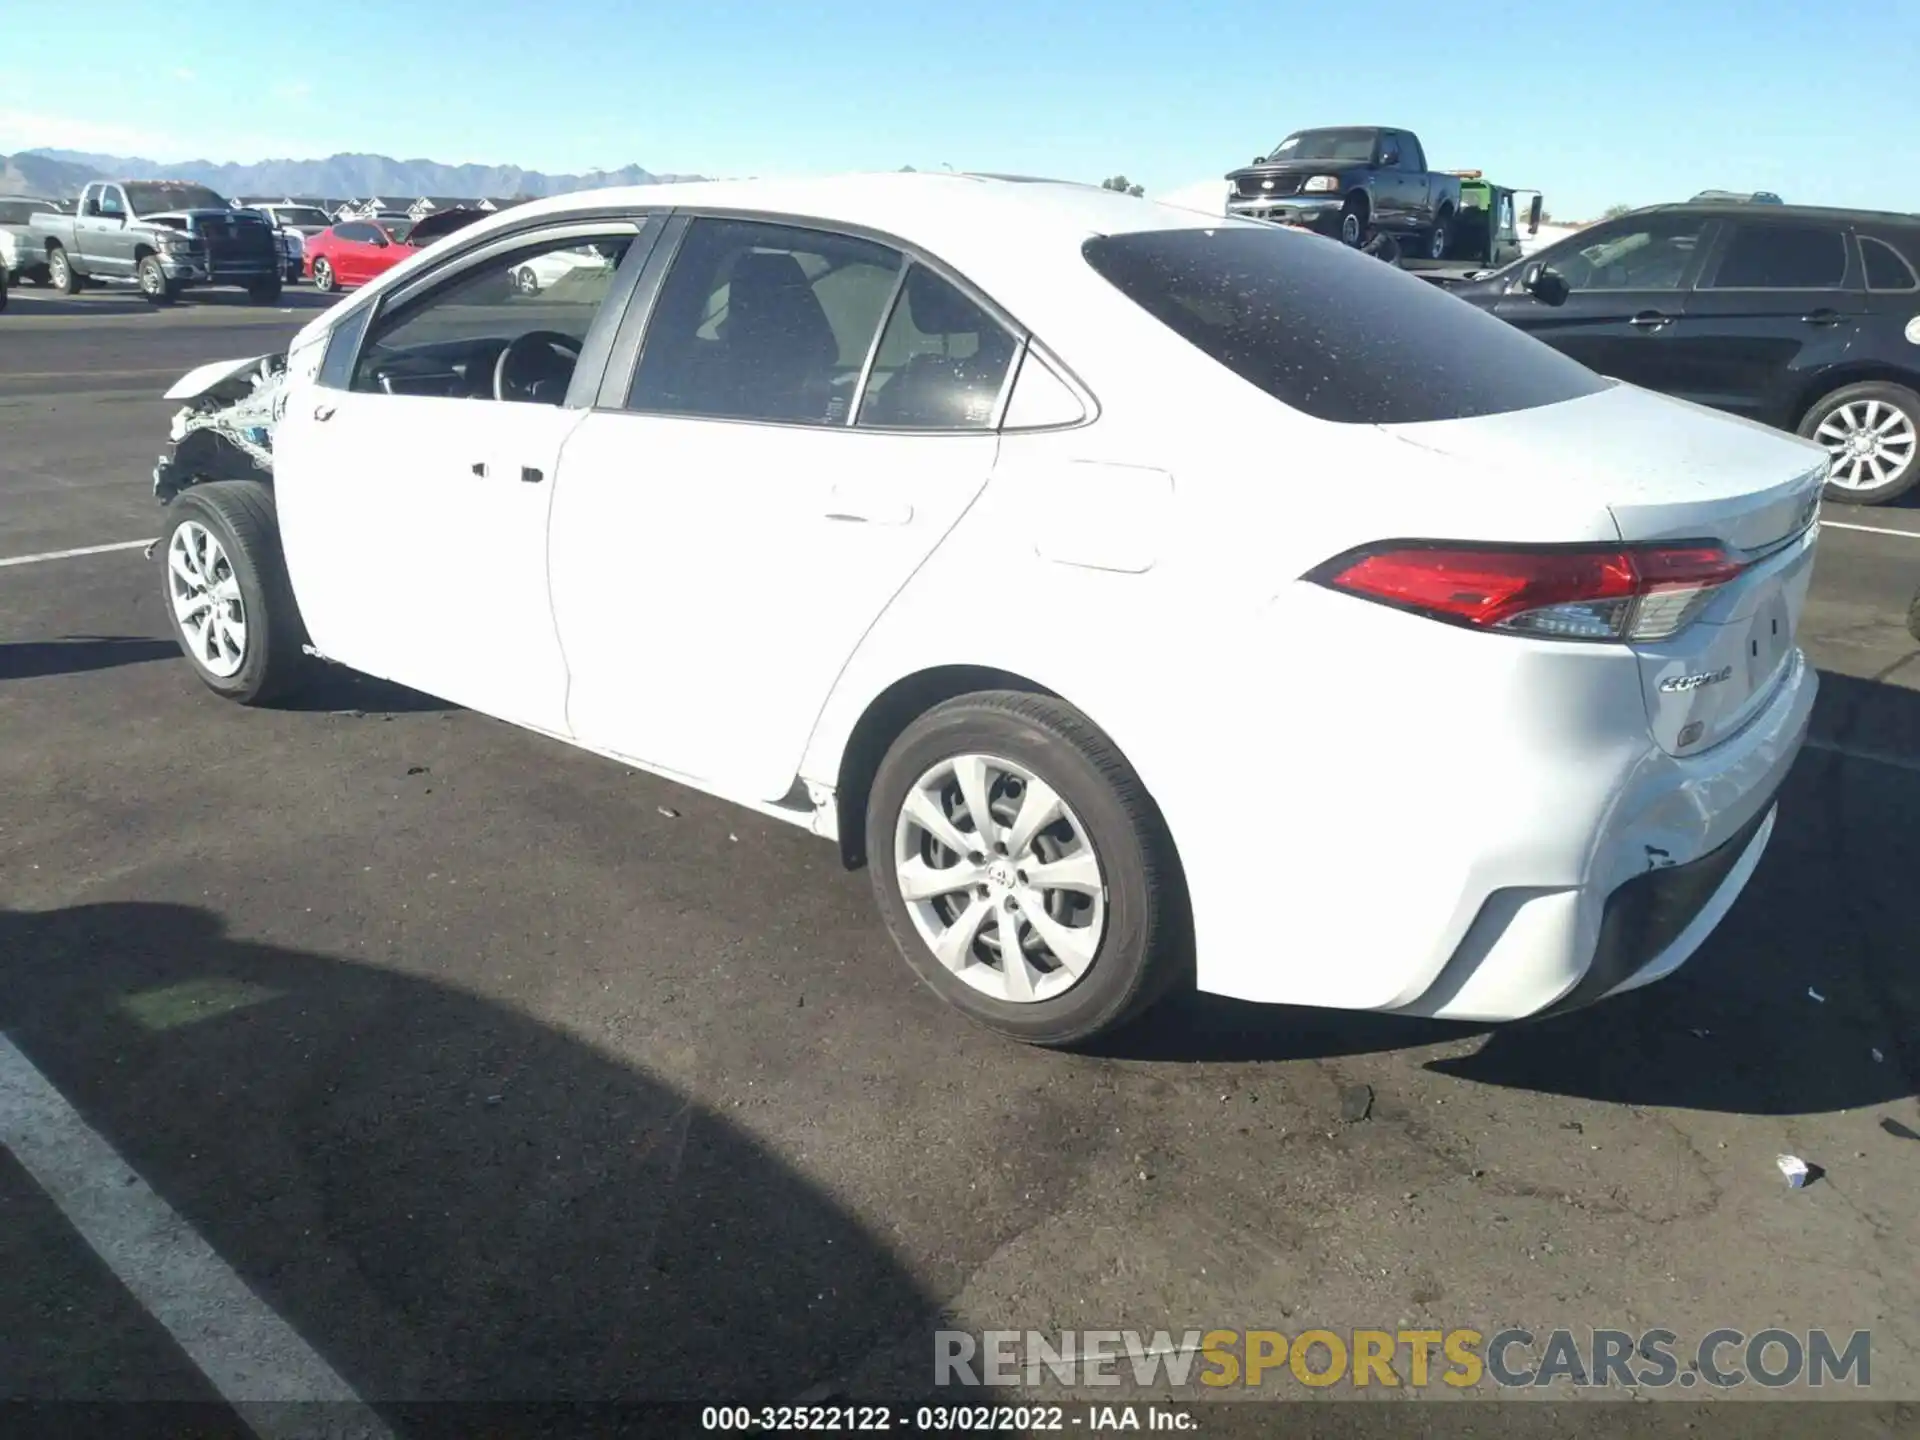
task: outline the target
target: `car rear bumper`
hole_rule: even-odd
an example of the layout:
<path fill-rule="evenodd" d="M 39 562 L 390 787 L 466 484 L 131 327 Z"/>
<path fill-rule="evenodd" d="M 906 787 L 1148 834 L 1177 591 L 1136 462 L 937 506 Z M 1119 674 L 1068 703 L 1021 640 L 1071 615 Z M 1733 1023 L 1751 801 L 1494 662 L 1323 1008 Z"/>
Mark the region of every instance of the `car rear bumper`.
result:
<path fill-rule="evenodd" d="M 1775 800 L 1806 737 L 1818 679 L 1800 651 L 1793 651 L 1769 699 L 1736 734 L 1697 755 L 1671 756 L 1653 742 L 1631 651 L 1485 638 L 1372 607 L 1342 615 L 1341 645 L 1360 655 L 1426 654 L 1418 680 L 1402 665 L 1340 669 L 1335 647 L 1301 665 L 1342 699 L 1325 727 L 1299 725 L 1292 763 L 1238 761 L 1241 775 L 1258 775 L 1285 840 L 1245 832 L 1219 798 L 1232 792 L 1217 782 L 1196 813 L 1184 794 L 1168 809 L 1193 899 L 1198 989 L 1249 1001 L 1370 1010 L 1486 1022 L 1510 1021 L 1587 1003 L 1668 975 L 1693 955 L 1738 899 L 1773 833 Z M 1313 624 L 1334 597 L 1302 596 L 1290 612 L 1294 633 Z"/>

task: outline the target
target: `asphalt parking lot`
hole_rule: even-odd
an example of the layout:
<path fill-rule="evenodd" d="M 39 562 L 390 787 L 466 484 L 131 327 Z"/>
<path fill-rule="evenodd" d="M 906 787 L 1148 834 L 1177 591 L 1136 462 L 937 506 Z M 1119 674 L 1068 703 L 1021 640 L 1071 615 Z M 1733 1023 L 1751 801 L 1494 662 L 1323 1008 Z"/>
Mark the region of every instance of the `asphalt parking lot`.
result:
<path fill-rule="evenodd" d="M 195 363 L 276 349 L 321 302 L 307 290 L 266 311 L 220 296 L 160 312 L 118 294 L 63 299 L 23 288 L 0 321 L 0 1023 L 0 1073 L 45 1081 L 47 1115 L 84 1117 L 114 1165 L 56 1146 L 72 1188 L 56 1195 L 18 1153 L 0 1159 L 0 1396 L 186 1400 L 230 1393 L 177 1338 L 196 1318 L 156 1314 L 81 1234 L 143 1211 L 87 1198 L 107 1180 L 160 1198 L 204 1245 L 208 1285 L 236 1276 L 256 1299 L 195 1333 L 266 1337 L 367 1403 L 429 1399 L 789 1399 L 806 1393 L 921 1394 L 935 1329 L 1502 1328 L 1871 1329 L 1873 1398 L 1920 1401 L 1920 941 L 1920 656 L 1903 623 L 1920 571 L 1920 508 L 1831 509 L 1802 642 L 1824 675 L 1815 736 L 1784 796 L 1777 836 L 1742 905 L 1679 977 L 1595 1010 L 1503 1031 L 1184 1000 L 1096 1056 L 1025 1051 L 967 1026 L 913 981 L 832 847 L 783 826 L 422 696 L 336 674 L 295 707 L 251 713 L 208 696 L 167 639 L 155 567 L 137 548 L 67 555 L 158 533 L 148 478 L 172 407 L 158 393 Z M 1788 1190 L 1774 1162 L 1784 1151 L 1822 1168 L 1809 1188 Z"/>

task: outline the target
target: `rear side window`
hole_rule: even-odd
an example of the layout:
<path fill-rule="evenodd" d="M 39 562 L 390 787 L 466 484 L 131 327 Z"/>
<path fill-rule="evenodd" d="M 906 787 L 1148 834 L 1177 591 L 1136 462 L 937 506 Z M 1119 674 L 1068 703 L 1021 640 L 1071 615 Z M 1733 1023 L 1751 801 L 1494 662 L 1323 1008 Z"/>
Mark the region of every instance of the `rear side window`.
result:
<path fill-rule="evenodd" d="M 925 266 L 911 265 L 876 349 L 856 421 L 860 425 L 904 429 L 990 429 L 1018 344 L 1011 334 L 958 288 Z"/>
<path fill-rule="evenodd" d="M 1252 225 L 1132 233 L 1091 239 L 1082 248 L 1088 263 L 1125 296 L 1234 373 L 1286 404 L 1316 418 L 1343 423 L 1402 424 L 1497 414 L 1564 402 L 1603 390 L 1610 383 L 1577 362 L 1423 280 L 1323 237 Z"/>
<path fill-rule="evenodd" d="M 1798 225 L 1741 223 L 1734 228 L 1710 288 L 1787 290 L 1840 288 L 1846 273 L 1846 242 L 1840 230 Z"/>
<path fill-rule="evenodd" d="M 1862 236 L 1860 240 L 1868 289 L 1875 291 L 1900 291 L 1920 288 L 1920 283 L 1908 261 L 1889 243 L 1875 238 Z"/>

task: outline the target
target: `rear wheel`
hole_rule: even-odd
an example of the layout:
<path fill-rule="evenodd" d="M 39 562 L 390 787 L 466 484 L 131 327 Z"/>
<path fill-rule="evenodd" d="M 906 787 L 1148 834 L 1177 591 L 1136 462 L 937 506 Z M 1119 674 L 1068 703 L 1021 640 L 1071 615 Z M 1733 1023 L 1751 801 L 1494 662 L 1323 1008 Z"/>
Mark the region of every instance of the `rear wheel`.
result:
<path fill-rule="evenodd" d="M 216 693 L 243 704 L 260 704 L 287 692 L 305 669 L 302 628 L 281 556 L 272 491 L 255 481 L 210 481 L 186 490 L 170 505 L 171 521 L 163 541 L 163 588 L 173 633 L 202 681 Z"/>
<path fill-rule="evenodd" d="M 331 293 L 336 290 L 338 282 L 332 266 L 325 257 L 318 257 L 312 263 L 312 275 L 315 288 L 324 293 Z"/>
<path fill-rule="evenodd" d="M 179 285 L 167 277 L 156 254 L 147 254 L 138 261 L 136 274 L 141 294 L 149 303 L 157 305 L 170 304 L 178 297 Z"/>
<path fill-rule="evenodd" d="M 72 266 L 62 247 L 54 246 L 49 253 L 48 268 L 51 285 L 62 294 L 72 296 L 80 290 L 80 278 Z"/>
<path fill-rule="evenodd" d="M 540 289 L 538 278 L 530 266 L 523 266 L 513 273 L 518 293 L 529 296 L 536 295 Z"/>
<path fill-rule="evenodd" d="M 1452 212 L 1447 210 L 1441 211 L 1427 237 L 1426 253 L 1428 258 L 1436 261 L 1444 259 L 1452 238 L 1451 226 Z"/>
<path fill-rule="evenodd" d="M 1873 380 L 1843 387 L 1822 398 L 1808 411 L 1798 427 L 1799 433 L 1822 444 L 1830 455 L 1825 497 L 1841 503 L 1881 504 L 1899 497 L 1920 482 L 1920 395 L 1905 386 Z"/>
<path fill-rule="evenodd" d="M 1186 972 L 1185 892 L 1166 830 L 1145 790 L 1111 740 L 1077 710 L 1048 696 L 988 691 L 945 702 L 918 718 L 894 743 L 876 774 L 868 806 L 866 840 L 879 907 L 895 943 L 920 978 L 957 1009 L 1002 1034 L 1034 1045 L 1065 1046 L 1116 1028 L 1145 1010 Z"/>
<path fill-rule="evenodd" d="M 1907 619 L 1907 628 L 1916 641 L 1920 641 L 1920 591 L 1917 591 L 1910 603 Z"/>

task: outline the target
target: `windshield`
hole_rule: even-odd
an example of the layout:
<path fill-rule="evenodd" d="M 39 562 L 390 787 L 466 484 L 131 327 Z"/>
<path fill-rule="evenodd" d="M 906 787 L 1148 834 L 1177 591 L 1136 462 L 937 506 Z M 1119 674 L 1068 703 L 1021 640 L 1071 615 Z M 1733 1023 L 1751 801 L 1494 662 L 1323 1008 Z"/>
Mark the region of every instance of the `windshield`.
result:
<path fill-rule="evenodd" d="M 415 223 L 409 220 L 384 221 L 379 222 L 381 227 L 395 244 L 406 243 Z"/>
<path fill-rule="evenodd" d="M 1347 423 L 1403 424 L 1495 414 L 1564 402 L 1606 388 L 1603 378 L 1525 333 L 1407 273 L 1323 237 L 1298 235 L 1275 227 L 1250 225 L 1123 234 L 1086 241 L 1082 251 L 1092 267 L 1125 296 L 1217 362 L 1280 401 L 1318 419 Z"/>
<path fill-rule="evenodd" d="M 1369 162 L 1373 156 L 1377 132 L 1370 129 L 1345 128 L 1301 131 L 1290 135 L 1278 144 L 1269 158 L 1275 162 L 1291 160 Z"/>
<path fill-rule="evenodd" d="M 329 217 L 318 209 L 306 207 L 278 207 L 275 212 L 280 224 L 287 226 L 309 226 L 323 228 L 331 223 Z"/>
<path fill-rule="evenodd" d="M 132 214 L 143 215 L 190 209 L 230 209 L 227 199 L 207 187 L 186 182 L 130 182 L 123 186 Z"/>

